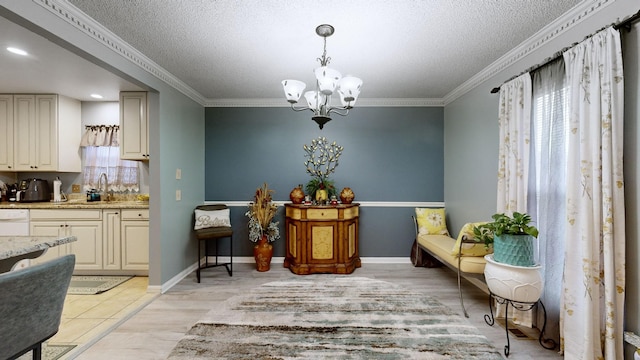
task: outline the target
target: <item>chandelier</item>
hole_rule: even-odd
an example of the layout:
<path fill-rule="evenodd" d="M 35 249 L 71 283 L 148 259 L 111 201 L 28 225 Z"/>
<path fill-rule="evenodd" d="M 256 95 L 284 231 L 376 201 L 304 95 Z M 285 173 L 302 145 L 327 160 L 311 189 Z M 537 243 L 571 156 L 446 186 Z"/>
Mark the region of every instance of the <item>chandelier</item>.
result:
<path fill-rule="evenodd" d="M 316 79 L 316 89 L 303 93 L 308 106 L 295 107 L 306 86 L 304 82 L 296 80 L 283 80 L 282 83 L 287 101 L 291 104 L 291 108 L 295 111 L 300 111 L 309 110 L 313 112 L 312 118 L 318 125 L 321 130 L 326 122 L 331 120 L 330 114 L 335 113 L 345 117 L 355 104 L 362 85 L 362 80 L 356 77 L 350 76 L 343 77 L 337 70 L 327 67 L 331 59 L 327 56 L 326 45 L 327 37 L 331 36 L 334 32 L 334 27 L 327 24 L 321 24 L 316 29 L 316 34 L 324 39 L 324 50 L 321 58 L 316 59 L 320 62 L 321 66 L 315 69 L 314 72 Z M 334 91 L 338 92 L 340 98 L 341 106 L 332 106 L 331 102 Z"/>

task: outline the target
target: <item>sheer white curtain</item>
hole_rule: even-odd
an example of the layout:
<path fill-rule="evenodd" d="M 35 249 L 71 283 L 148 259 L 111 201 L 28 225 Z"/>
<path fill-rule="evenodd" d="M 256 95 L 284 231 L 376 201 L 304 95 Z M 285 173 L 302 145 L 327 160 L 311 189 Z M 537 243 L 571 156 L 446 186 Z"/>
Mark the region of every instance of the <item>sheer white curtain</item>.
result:
<path fill-rule="evenodd" d="M 522 212 L 527 212 L 528 175 L 530 152 L 531 100 L 531 80 L 529 72 L 518 77 L 502 85 L 500 89 L 499 112 L 499 155 L 497 199 L 497 212 L 510 214 L 515 211 Z"/>
<path fill-rule="evenodd" d="M 567 191 L 566 244 L 561 322 L 561 341 L 566 359 L 623 359 L 623 333 L 625 278 L 625 225 L 623 161 L 623 75 L 620 36 L 617 30 L 607 28 L 582 42 L 564 53 L 568 84 L 570 89 L 567 175 Z"/>
<path fill-rule="evenodd" d="M 108 125 L 98 125 L 96 126 L 88 126 L 81 140 L 83 168 L 83 178 L 84 190 L 87 191 L 93 188 L 98 188 L 99 178 L 102 173 L 107 174 L 109 185 L 109 190 L 119 192 L 139 192 L 139 176 L 138 163 L 134 161 L 124 160 L 120 160 L 119 141 L 119 127 Z"/>
<path fill-rule="evenodd" d="M 528 212 L 534 220 L 539 230 L 538 242 L 539 246 L 539 262 L 542 266 L 542 272 L 545 285 L 541 300 L 545 306 L 547 318 L 545 337 L 559 342 L 559 325 L 565 240 L 566 164 L 567 110 L 567 90 L 565 82 L 565 70 L 563 58 L 559 58 L 536 70 L 531 73 L 533 98 L 532 111 L 532 149 L 528 204 Z M 541 324 L 543 320 L 540 312 L 537 324 Z"/>

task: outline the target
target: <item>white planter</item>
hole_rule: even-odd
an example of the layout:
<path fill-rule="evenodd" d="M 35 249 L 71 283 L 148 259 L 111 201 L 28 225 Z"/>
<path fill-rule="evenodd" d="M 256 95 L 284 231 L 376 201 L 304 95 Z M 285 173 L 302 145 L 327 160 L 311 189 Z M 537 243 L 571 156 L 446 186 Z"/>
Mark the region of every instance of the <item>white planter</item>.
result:
<path fill-rule="evenodd" d="M 527 267 L 511 265 L 497 262 L 493 259 L 493 254 L 485 255 L 486 265 L 484 271 L 486 282 L 489 289 L 492 293 L 502 298 L 518 302 L 528 302 L 532 303 L 538 301 L 542 293 L 544 282 L 540 271 L 541 265 Z"/>

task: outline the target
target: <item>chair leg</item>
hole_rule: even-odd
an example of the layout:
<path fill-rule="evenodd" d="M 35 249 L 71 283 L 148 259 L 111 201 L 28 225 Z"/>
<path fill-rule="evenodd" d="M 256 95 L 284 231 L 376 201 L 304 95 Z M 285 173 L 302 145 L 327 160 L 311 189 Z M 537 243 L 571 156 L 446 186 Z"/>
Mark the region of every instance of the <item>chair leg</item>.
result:
<path fill-rule="evenodd" d="M 230 267 L 228 273 L 229 271 L 229 276 L 232 276 L 233 260 L 233 249 L 232 251 L 233 243 L 232 236 L 230 236 L 230 257 L 229 265 Z"/>
<path fill-rule="evenodd" d="M 32 352 L 33 356 L 33 360 L 41 360 L 42 354 L 42 343 L 39 343 L 33 350 Z"/>
<path fill-rule="evenodd" d="M 200 279 L 201 263 L 201 244 L 199 239 L 197 242 L 198 249 L 197 268 L 196 272 L 197 274 L 197 283 L 200 283 Z"/>

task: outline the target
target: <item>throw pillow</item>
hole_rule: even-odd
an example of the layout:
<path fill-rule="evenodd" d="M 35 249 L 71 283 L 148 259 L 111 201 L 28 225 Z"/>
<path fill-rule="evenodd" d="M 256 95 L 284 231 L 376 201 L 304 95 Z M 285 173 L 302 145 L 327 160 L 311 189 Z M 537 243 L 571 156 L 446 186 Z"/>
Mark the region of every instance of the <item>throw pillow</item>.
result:
<path fill-rule="evenodd" d="M 195 212 L 195 223 L 194 230 L 212 227 L 231 227 L 229 214 L 230 214 L 229 209 L 216 210 L 208 211 L 196 209 Z"/>
<path fill-rule="evenodd" d="M 418 225 L 418 230 L 419 234 L 440 235 L 445 235 L 450 236 L 446 225 L 445 214 L 445 208 L 415 208 L 416 218 Z"/>
<path fill-rule="evenodd" d="M 462 256 L 482 256 L 493 253 L 493 247 L 486 248 L 484 243 L 479 242 L 477 243 L 462 243 Z M 467 239 L 472 240 L 474 235 L 473 231 L 474 227 L 487 223 L 485 222 L 478 222 L 474 223 L 468 223 L 463 226 L 459 233 L 451 253 L 454 257 L 459 255 L 460 246 L 462 239 L 466 234 Z"/>

